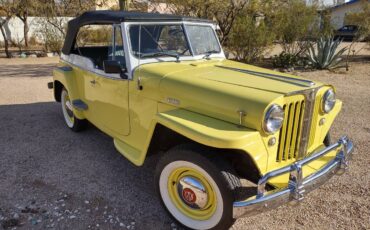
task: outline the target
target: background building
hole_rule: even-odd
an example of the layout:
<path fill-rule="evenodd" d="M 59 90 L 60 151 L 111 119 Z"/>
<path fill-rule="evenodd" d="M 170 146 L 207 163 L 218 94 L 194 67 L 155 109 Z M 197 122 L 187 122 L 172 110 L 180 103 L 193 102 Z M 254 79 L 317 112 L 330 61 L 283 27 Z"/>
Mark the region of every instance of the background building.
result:
<path fill-rule="evenodd" d="M 347 14 L 360 12 L 364 9 L 364 5 L 367 1 L 357 0 L 352 0 L 341 4 L 337 5 L 330 8 L 329 9 L 331 17 L 331 22 L 332 26 L 336 29 L 338 29 L 346 25 L 345 19 Z"/>
<path fill-rule="evenodd" d="M 307 4 L 315 4 L 321 7 L 326 7 L 336 5 L 342 4 L 346 2 L 346 0 L 306 0 Z"/>

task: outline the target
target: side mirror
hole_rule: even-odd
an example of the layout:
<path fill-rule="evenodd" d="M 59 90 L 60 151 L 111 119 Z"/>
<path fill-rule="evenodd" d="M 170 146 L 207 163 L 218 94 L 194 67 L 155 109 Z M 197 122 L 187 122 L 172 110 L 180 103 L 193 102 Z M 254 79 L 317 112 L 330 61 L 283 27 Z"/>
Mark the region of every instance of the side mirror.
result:
<path fill-rule="evenodd" d="M 112 74 L 116 73 L 121 74 L 123 72 L 121 67 L 118 61 L 114 60 L 106 60 L 102 62 L 104 63 L 103 64 L 104 72 L 107 73 Z"/>

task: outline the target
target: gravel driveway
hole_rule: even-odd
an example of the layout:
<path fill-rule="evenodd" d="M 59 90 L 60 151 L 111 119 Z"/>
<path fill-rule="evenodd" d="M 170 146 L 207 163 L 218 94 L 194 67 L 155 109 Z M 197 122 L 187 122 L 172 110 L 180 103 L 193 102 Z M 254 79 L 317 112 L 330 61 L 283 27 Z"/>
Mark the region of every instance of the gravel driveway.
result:
<path fill-rule="evenodd" d="M 147 159 L 143 167 L 136 167 L 115 151 L 112 139 L 93 127 L 76 135 L 65 126 L 59 103 L 53 102 L 52 91 L 47 89 L 46 83 L 51 80 L 51 71 L 58 59 L 55 58 L 24 59 L 0 60 L 0 221 L 3 228 L 32 229 L 44 229 L 48 228 L 65 229 L 179 229 L 162 208 L 153 189 L 153 171 L 158 157 L 154 156 Z M 344 107 L 332 130 L 333 139 L 346 132 L 354 141 L 356 154 L 350 167 L 350 171 L 340 178 L 335 177 L 327 184 L 308 195 L 307 199 L 298 207 L 283 206 L 278 209 L 250 218 L 238 220 L 232 229 L 370 229 L 370 177 L 369 168 L 370 152 L 370 62 L 354 63 L 349 73 L 343 72 L 331 73 L 326 71 L 301 73 L 309 78 L 331 83 L 337 87 L 338 97 L 344 101 Z"/>

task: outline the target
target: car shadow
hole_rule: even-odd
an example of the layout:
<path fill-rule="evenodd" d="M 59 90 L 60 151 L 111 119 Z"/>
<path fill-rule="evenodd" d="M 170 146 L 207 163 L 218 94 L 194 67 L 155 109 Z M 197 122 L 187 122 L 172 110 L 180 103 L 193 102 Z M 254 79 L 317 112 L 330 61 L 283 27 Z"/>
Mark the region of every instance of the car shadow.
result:
<path fill-rule="evenodd" d="M 5 208 L 35 200 L 39 202 L 50 202 L 61 194 L 68 194 L 76 200 L 71 203 L 71 209 L 84 206 L 84 200 L 89 200 L 92 210 L 97 206 L 108 206 L 111 210 L 128 219 L 138 221 L 136 229 L 160 229 L 169 228 L 172 222 L 162 207 L 154 190 L 153 176 L 158 156 L 152 156 L 147 159 L 143 167 L 136 167 L 115 150 L 112 139 L 92 126 L 80 133 L 73 132 L 65 126 L 59 103 L 51 102 L 16 105 L 0 105 L 0 196 Z M 88 225 L 82 222 L 81 228 L 86 229 Z M 85 221 L 94 221 L 87 218 Z"/>
<path fill-rule="evenodd" d="M 18 65 L 2 65 L 0 69 L 0 78 L 3 77 L 20 77 L 18 76 L 27 77 L 48 77 L 52 76 L 52 71 L 55 66 L 56 68 L 56 64 L 24 64 L 21 69 Z"/>

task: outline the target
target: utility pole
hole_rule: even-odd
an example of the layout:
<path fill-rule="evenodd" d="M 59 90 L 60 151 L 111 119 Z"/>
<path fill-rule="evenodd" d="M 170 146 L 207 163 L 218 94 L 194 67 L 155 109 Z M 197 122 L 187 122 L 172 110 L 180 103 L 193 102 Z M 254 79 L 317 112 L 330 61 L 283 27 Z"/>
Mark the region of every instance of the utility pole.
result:
<path fill-rule="evenodd" d="M 128 0 L 119 0 L 119 7 L 121 11 L 128 11 L 129 9 L 129 5 L 130 1 Z"/>

